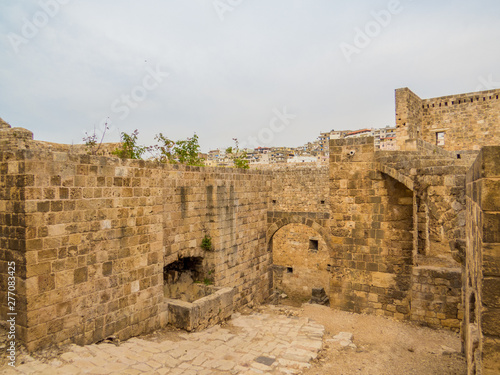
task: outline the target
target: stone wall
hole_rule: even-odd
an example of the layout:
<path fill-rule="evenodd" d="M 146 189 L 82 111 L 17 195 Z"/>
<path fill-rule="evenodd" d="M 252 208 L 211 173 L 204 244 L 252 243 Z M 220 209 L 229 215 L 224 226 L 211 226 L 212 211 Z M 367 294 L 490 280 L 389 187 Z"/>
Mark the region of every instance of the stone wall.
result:
<path fill-rule="evenodd" d="M 167 265 L 181 258 L 202 256 L 205 277 L 210 278 L 219 287 L 236 287 L 235 307 L 239 308 L 253 300 L 258 303 L 264 299 L 270 283 L 268 266 L 271 259 L 266 240 L 267 216 L 267 203 L 271 185 L 269 172 L 241 170 L 230 168 L 212 168 L 164 166 L 164 181 L 162 214 L 163 218 L 163 228 L 164 264 Z M 205 236 L 210 237 L 212 247 L 210 251 L 202 249 L 201 242 Z"/>
<path fill-rule="evenodd" d="M 455 155 L 420 140 L 416 151 L 378 152 L 376 156 L 381 170 L 406 184 L 415 194 L 415 201 L 414 214 L 416 234 L 415 241 L 414 263 L 420 265 L 429 265 L 454 268 L 458 267 L 459 257 L 459 252 L 463 253 L 465 246 L 465 175 L 469 161 L 465 159 L 457 159 Z M 419 146 L 423 143 L 425 148 Z"/>
<path fill-rule="evenodd" d="M 396 142 L 399 149 L 404 150 L 406 142 L 413 139 L 418 139 L 422 128 L 422 108 L 421 99 L 408 88 L 403 88 L 395 90 L 396 110 Z"/>
<path fill-rule="evenodd" d="M 375 156 L 374 139 L 370 138 L 332 140 L 330 144 L 330 201 L 332 216 L 332 233 L 335 238 L 332 253 L 332 275 L 330 298 L 331 305 L 345 310 L 391 316 L 401 319 L 408 319 L 410 315 L 409 291 L 410 291 L 413 242 L 413 193 L 403 184 L 378 170 Z"/>
<path fill-rule="evenodd" d="M 123 162 L 118 159 L 91 158 L 90 156 L 20 150 L 24 167 L 24 210 L 26 230 L 26 244 L 23 255 L 26 263 L 25 292 L 29 308 L 24 319 L 18 320 L 20 336 L 30 350 L 55 343 L 72 341 L 81 344 L 95 342 L 111 335 L 130 337 L 160 326 L 160 305 L 162 298 L 162 206 L 161 175 L 153 173 L 142 175 L 147 166 L 144 162 Z"/>
<path fill-rule="evenodd" d="M 500 273 L 498 204 L 500 151 L 492 147 L 484 148 L 467 176 L 467 203 L 465 196 L 465 173 L 477 152 L 451 152 L 414 137 L 423 136 L 425 114 L 418 97 L 405 88 L 396 99 L 406 110 L 398 112 L 399 132 L 406 132 L 402 152 L 375 151 L 373 138 L 331 140 L 329 166 L 317 165 L 280 166 L 261 171 L 193 167 L 95 156 L 46 149 L 47 144 L 33 141 L 31 131 L 0 124 L 0 242 L 4 250 L 0 254 L 0 314 L 8 313 L 9 262 L 16 262 L 16 305 L 18 334 L 31 350 L 55 343 L 92 343 L 114 334 L 122 339 L 161 327 L 168 322 L 164 299 L 164 267 L 185 259 L 197 259 L 196 274 L 220 287 L 234 288 L 234 308 L 265 301 L 273 284 L 272 262 L 276 271 L 273 286 L 287 288 L 287 294 L 306 300 L 310 287 L 324 287 L 329 293 L 331 307 L 355 312 L 372 313 L 417 321 L 432 326 L 456 329 L 465 311 L 464 330 L 470 367 L 489 369 L 499 362 L 498 299 Z M 467 256 L 462 289 L 459 284 L 460 264 Z M 309 239 L 318 239 L 318 252 L 310 250 Z M 481 105 L 493 106 L 494 96 Z M 202 247 L 202 240 L 210 239 L 210 247 Z M 460 304 L 460 292 L 467 303 Z M 483 112 L 494 113 L 489 106 Z"/>
<path fill-rule="evenodd" d="M 330 274 L 330 253 L 324 240 L 318 232 L 308 226 L 301 224 L 290 224 L 283 227 L 274 234 L 272 247 L 274 276 L 274 287 L 288 295 L 288 297 L 296 301 L 305 302 L 311 299 L 312 288 L 324 288 L 327 293 L 329 292 Z"/>
<path fill-rule="evenodd" d="M 275 166 L 269 169 L 272 173 L 272 186 L 269 210 L 275 211 L 298 212 L 324 212 L 328 211 L 329 194 L 328 183 L 328 172 L 329 168 L 327 164 L 308 163 L 307 165 L 279 166 Z"/>
<path fill-rule="evenodd" d="M 36 140 L 38 141 L 30 142 L 24 147 L 28 146 L 28 149 L 36 151 L 66 152 L 72 154 L 84 154 L 100 156 L 112 156 L 112 152 L 116 149 L 121 148 L 121 143 L 102 143 L 101 145 L 97 145 L 93 150 L 84 144 L 74 144 L 68 145 L 42 141 Z"/>
<path fill-rule="evenodd" d="M 303 302 L 311 299 L 312 287 L 322 287 L 328 292 L 330 275 L 329 271 L 331 240 L 329 228 L 330 217 L 328 173 L 329 167 L 325 164 L 308 163 L 296 165 L 276 165 L 269 168 L 272 172 L 272 182 L 269 202 L 268 221 L 269 227 L 268 232 L 269 246 L 272 250 L 273 260 L 273 288 L 283 292 L 296 302 Z M 317 239 L 319 248 L 315 251 L 309 249 L 309 239 Z"/>
<path fill-rule="evenodd" d="M 123 339 L 158 328 L 168 322 L 163 310 L 163 266 L 185 256 L 202 256 L 207 273 L 212 272 L 215 285 L 235 287 L 235 306 L 240 307 L 251 301 L 263 301 L 269 294 L 269 254 L 266 241 L 267 200 L 270 183 L 267 172 L 253 172 L 230 169 L 188 167 L 103 157 L 21 149 L 16 142 L 10 152 L 7 143 L 0 157 L 2 171 L 0 210 L 1 241 L 5 249 L 0 260 L 2 297 L 7 289 L 8 261 L 15 261 L 18 299 L 16 307 L 18 336 L 30 350 L 56 343 L 74 342 L 80 344 L 95 342 L 114 334 Z M 200 247 L 205 235 L 211 238 L 212 248 L 206 251 Z M 5 316 L 7 309 L 6 298 L 1 299 L 1 313 Z"/>
<path fill-rule="evenodd" d="M 423 115 L 422 124 L 422 138 L 431 143 L 436 143 L 436 131 L 445 131 L 445 150 L 478 150 L 483 146 L 492 145 L 500 143 L 500 130 L 498 126 L 500 119 L 500 102 L 499 98 L 500 90 L 491 90 L 482 92 L 470 93 L 422 100 Z"/>
<path fill-rule="evenodd" d="M 95 147 L 93 152 L 86 144 L 62 144 L 42 141 L 33 139 L 33 133 L 26 129 L 17 127 L 13 128 L 6 122 L 0 118 L 0 148 L 13 150 L 18 149 L 25 149 L 35 151 L 66 152 L 72 154 L 92 154 L 102 156 L 111 156 L 113 151 L 120 147 L 122 143 L 103 143 Z"/>
<path fill-rule="evenodd" d="M 19 328 L 27 319 L 26 276 L 27 272 L 25 252 L 26 248 L 26 235 L 25 204 L 24 199 L 25 195 L 24 186 L 27 182 L 24 173 L 24 162 L 22 153 L 14 151 L 0 151 L 0 250 L 0 314 L 3 322 L 13 317 Z M 11 316 L 7 313 L 18 314 Z"/>
<path fill-rule="evenodd" d="M 463 306 L 461 302 L 462 284 L 462 272 L 461 268 L 450 269 L 446 268 L 427 266 L 413 267 L 412 274 L 411 307 L 411 320 L 414 321 L 424 323 L 429 326 L 437 328 L 450 328 L 458 331 L 463 317 Z"/>
<path fill-rule="evenodd" d="M 497 125 L 500 121 L 500 89 L 425 99 L 421 99 L 407 88 L 396 89 L 396 110 L 397 138 L 399 149 L 404 149 L 405 142 L 409 139 L 422 139 L 432 144 L 436 144 L 436 132 L 444 132 L 444 149 L 453 151 L 462 150 L 478 150 L 483 146 L 500 144 L 500 129 Z"/>
<path fill-rule="evenodd" d="M 465 253 L 465 192 L 464 187 L 466 167 L 469 161 L 421 140 L 408 139 L 405 143 L 407 150 L 394 152 L 374 151 L 373 138 L 354 140 L 335 140 L 330 143 L 331 161 L 330 175 L 331 229 L 333 235 L 331 305 L 354 312 L 367 312 L 420 322 L 435 327 L 458 329 L 463 316 L 461 300 L 461 274 L 460 263 Z"/>
<path fill-rule="evenodd" d="M 467 174 L 467 247 L 464 277 L 464 289 L 465 315 L 463 329 L 468 367 L 468 374 L 500 374 L 500 198 L 500 147 L 483 147 L 477 159 Z"/>

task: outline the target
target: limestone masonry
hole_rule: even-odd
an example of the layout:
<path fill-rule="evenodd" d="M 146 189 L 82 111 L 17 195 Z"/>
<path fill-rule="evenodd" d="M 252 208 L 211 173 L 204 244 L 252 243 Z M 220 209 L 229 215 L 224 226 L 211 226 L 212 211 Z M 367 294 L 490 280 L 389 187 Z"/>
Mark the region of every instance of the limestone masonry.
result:
<path fill-rule="evenodd" d="M 408 139 L 421 139 L 432 144 L 437 144 L 450 151 L 469 150 L 478 150 L 484 146 L 500 144 L 500 129 L 498 125 L 500 120 L 500 89 L 427 99 L 421 99 L 408 88 L 396 89 L 396 111 L 397 145 L 404 148 L 404 142 Z"/>
<path fill-rule="evenodd" d="M 114 335 L 123 340 L 171 324 L 190 330 L 202 329 L 228 318 L 233 310 L 285 297 L 298 301 L 309 301 L 314 290 L 326 290 L 331 308 L 381 315 L 461 331 L 470 374 L 496 374 L 500 372 L 500 159 L 499 89 L 423 100 L 406 88 L 396 90 L 396 151 L 381 147 L 372 136 L 329 139 L 327 163 L 270 166 L 261 170 L 186 166 L 86 155 L 84 148 L 34 141 L 31 131 L 0 122 L 0 311 L 3 322 L 9 311 L 7 296 L 10 261 L 15 263 L 17 337 L 31 350 L 64 343 L 91 344 Z"/>

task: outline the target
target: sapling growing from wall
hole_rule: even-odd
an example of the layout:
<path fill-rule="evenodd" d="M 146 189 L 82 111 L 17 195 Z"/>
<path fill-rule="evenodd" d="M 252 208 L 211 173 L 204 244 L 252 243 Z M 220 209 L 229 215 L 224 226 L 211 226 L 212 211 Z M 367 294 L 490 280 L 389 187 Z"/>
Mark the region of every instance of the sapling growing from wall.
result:
<path fill-rule="evenodd" d="M 204 160 L 199 157 L 200 151 L 200 146 L 198 142 L 198 137 L 195 133 L 193 137 L 189 137 L 185 140 L 179 140 L 175 142 L 166 137 L 161 133 L 160 133 L 154 137 L 160 144 L 153 147 L 157 153 L 156 160 L 162 162 L 179 163 L 194 166 L 204 166 Z"/>
<path fill-rule="evenodd" d="M 209 236 L 205 235 L 203 239 L 202 238 L 201 246 L 204 250 L 209 251 L 213 250 L 212 249 L 212 247 L 211 238 Z"/>
<path fill-rule="evenodd" d="M 204 162 L 202 158 L 199 157 L 200 151 L 200 147 L 198 141 L 198 137 L 195 133 L 192 137 L 188 138 L 185 140 L 180 140 L 175 143 L 173 150 L 178 161 L 181 163 L 193 166 L 203 166 Z"/>
<path fill-rule="evenodd" d="M 86 137 L 83 137 L 83 141 L 84 141 L 87 149 L 87 153 L 90 155 L 99 155 L 99 152 L 104 140 L 105 135 L 107 131 L 109 128 L 107 121 L 104 125 L 104 129 L 101 137 L 99 141 L 99 139 L 94 126 L 94 129 L 93 134 L 89 135 L 86 131 L 85 133 Z"/>
<path fill-rule="evenodd" d="M 151 147 L 137 145 L 138 136 L 139 132 L 136 128 L 130 135 L 124 132 L 121 133 L 121 147 L 113 151 L 112 154 L 124 159 L 142 159 L 142 155 L 147 151 L 151 150 Z"/>
<path fill-rule="evenodd" d="M 175 157 L 173 147 L 174 149 L 175 142 L 166 137 L 161 133 L 160 133 L 155 136 L 155 140 L 157 140 L 160 144 L 154 146 L 154 148 L 157 153 L 156 160 L 163 163 L 170 162 L 175 162 Z"/>

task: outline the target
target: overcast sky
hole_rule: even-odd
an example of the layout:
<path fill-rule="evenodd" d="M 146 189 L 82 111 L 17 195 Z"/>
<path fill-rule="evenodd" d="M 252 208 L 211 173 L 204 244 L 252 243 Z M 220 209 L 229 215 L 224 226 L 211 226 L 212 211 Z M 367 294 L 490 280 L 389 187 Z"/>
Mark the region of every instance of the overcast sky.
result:
<path fill-rule="evenodd" d="M 500 87 L 500 4 L 498 0 L 471 1 L 383 0 L 336 1 L 332 0 L 56 0 L 2 0 L 0 4 L 0 116 L 14 127 L 24 127 L 34 132 L 35 139 L 64 143 L 81 143 L 85 132 L 99 131 L 106 118 L 112 126 L 105 140 L 118 142 L 120 132 L 138 129 L 141 144 L 153 144 L 154 135 L 161 132 L 174 140 L 198 134 L 203 150 L 229 146 L 235 136 L 245 146 L 298 146 L 313 140 L 323 131 L 394 125 L 394 89 L 407 86 L 422 98 L 462 93 Z"/>

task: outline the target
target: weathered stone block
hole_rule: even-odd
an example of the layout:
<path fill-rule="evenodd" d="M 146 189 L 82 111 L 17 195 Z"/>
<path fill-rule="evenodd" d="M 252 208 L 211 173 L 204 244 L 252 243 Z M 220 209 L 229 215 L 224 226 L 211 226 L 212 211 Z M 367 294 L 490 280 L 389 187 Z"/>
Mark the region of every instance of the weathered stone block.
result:
<path fill-rule="evenodd" d="M 482 239 L 484 243 L 500 243 L 500 214 L 496 213 L 490 213 L 484 212 L 482 220 L 483 220 L 483 226 L 482 230 L 483 234 L 483 238 Z"/>
<path fill-rule="evenodd" d="M 47 275 L 42 275 L 38 276 L 38 290 L 41 294 L 42 293 L 52 290 L 55 288 L 55 278 L 54 274 L 45 274 Z"/>
<path fill-rule="evenodd" d="M 484 276 L 500 276 L 500 244 L 483 244 L 483 257 L 482 261 L 483 265 L 483 272 Z"/>
<path fill-rule="evenodd" d="M 74 270 L 74 284 L 77 284 L 85 282 L 88 280 L 88 269 L 87 267 L 84 267 Z"/>
<path fill-rule="evenodd" d="M 482 373 L 485 375 L 492 375 L 500 373 L 500 340 L 498 337 L 494 337 L 484 336 L 483 341 L 482 363 L 483 365 Z"/>
<path fill-rule="evenodd" d="M 500 310 L 500 278 L 496 277 L 487 277 L 483 279 L 482 294 L 482 302 L 489 310 L 496 308 Z M 500 320 L 496 323 L 500 326 Z"/>

